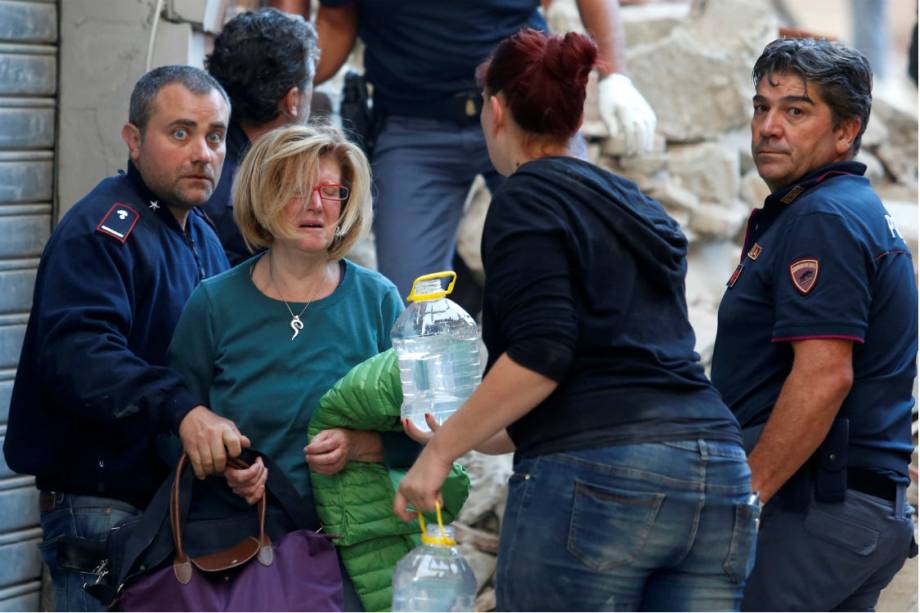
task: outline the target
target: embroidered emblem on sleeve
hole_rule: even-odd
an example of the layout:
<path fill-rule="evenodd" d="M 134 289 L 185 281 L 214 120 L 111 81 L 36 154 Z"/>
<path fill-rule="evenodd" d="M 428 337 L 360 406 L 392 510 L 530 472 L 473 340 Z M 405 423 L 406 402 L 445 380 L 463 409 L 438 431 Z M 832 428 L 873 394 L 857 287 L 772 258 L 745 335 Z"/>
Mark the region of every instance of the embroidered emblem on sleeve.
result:
<path fill-rule="evenodd" d="M 114 237 L 122 243 L 126 243 L 125 242 L 137 223 L 140 217 L 139 213 L 129 206 L 119 202 L 115 202 L 99 223 L 95 229 L 99 232 Z"/>
<path fill-rule="evenodd" d="M 789 268 L 792 282 L 796 289 L 803 295 L 807 295 L 815 286 L 817 281 L 820 268 L 819 260 L 813 259 L 799 259 L 792 263 Z"/>

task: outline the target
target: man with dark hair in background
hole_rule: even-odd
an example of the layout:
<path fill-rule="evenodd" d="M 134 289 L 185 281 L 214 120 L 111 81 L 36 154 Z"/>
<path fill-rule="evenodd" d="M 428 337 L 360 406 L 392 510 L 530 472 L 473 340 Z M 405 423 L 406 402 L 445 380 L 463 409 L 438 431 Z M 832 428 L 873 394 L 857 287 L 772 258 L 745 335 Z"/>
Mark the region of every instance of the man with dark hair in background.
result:
<path fill-rule="evenodd" d="M 227 134 L 227 152 L 221 179 L 204 210 L 213 221 L 231 265 L 236 265 L 249 257 L 250 253 L 233 219 L 231 190 L 234 176 L 251 142 L 272 129 L 294 123 L 306 123 L 309 116 L 315 70 L 318 54 L 314 27 L 300 16 L 290 15 L 271 8 L 240 14 L 227 23 L 215 41 L 213 51 L 206 60 L 207 70 L 225 89 L 231 100 L 233 110 Z"/>
<path fill-rule="evenodd" d="M 917 291 L 910 252 L 893 221 L 864 176 L 866 166 L 854 160 L 871 111 L 872 74 L 866 58 L 856 50 L 828 41 L 781 39 L 768 45 L 753 69 L 752 153 L 759 173 L 772 192 L 761 209 L 754 210 L 748 223 L 741 261 L 729 281 L 720 307 L 711 378 L 743 428 L 752 474 L 752 485 L 764 503 L 755 564 L 745 592 L 742 610 L 791 611 L 873 610 L 880 593 L 915 549 L 911 506 L 904 500 L 912 449 L 911 418 L 917 350 Z"/>
<path fill-rule="evenodd" d="M 177 433 L 199 477 L 224 470 L 227 455 L 235 456 L 249 443 L 230 421 L 213 414 L 172 369 L 167 368 L 167 348 L 183 306 L 198 282 L 229 267 L 215 234 L 197 207 L 209 199 L 221 173 L 230 103 L 220 85 L 202 70 L 186 66 L 164 66 L 146 73 L 136 84 L 131 97 L 129 119 L 121 134 L 131 153 L 127 173 L 104 179 L 63 217 L 45 247 L 38 270 L 30 316 L 12 394 L 4 451 L 7 464 L 18 473 L 35 475 L 40 504 L 43 556 L 52 573 L 57 611 L 106 610 L 82 588 L 96 577 L 91 573 L 105 555 L 105 542 L 110 530 L 122 519 L 141 513 L 169 471 L 155 451 L 155 437 L 162 433 Z"/>

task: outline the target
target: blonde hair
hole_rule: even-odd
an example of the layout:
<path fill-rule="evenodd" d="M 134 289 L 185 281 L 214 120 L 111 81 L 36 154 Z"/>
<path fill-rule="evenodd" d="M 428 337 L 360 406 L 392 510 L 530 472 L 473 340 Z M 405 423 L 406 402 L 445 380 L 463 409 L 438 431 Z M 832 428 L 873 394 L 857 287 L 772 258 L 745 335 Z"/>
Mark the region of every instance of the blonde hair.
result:
<path fill-rule="evenodd" d="M 349 198 L 343 201 L 334 239 L 328 251 L 328 259 L 338 259 L 344 256 L 366 231 L 370 224 L 372 215 L 370 185 L 370 173 L 366 157 L 358 147 L 347 141 L 340 130 L 330 126 L 297 126 L 280 127 L 259 137 L 252 145 L 239 168 L 233 184 L 233 215 L 249 250 L 271 246 L 276 237 L 296 238 L 296 231 L 286 220 L 283 209 L 291 199 L 302 195 L 308 186 L 312 189 L 318 180 L 320 158 L 326 156 L 334 158 L 340 165 L 343 184 L 349 188 Z"/>

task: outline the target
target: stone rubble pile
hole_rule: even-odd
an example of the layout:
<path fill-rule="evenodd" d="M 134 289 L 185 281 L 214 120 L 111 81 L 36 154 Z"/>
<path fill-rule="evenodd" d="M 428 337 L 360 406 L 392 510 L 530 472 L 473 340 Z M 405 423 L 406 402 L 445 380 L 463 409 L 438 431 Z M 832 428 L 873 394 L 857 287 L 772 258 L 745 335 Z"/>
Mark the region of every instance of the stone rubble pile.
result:
<path fill-rule="evenodd" d="M 738 261 L 744 225 L 751 209 L 760 206 L 770 191 L 756 173 L 750 151 L 751 98 L 754 92 L 750 70 L 765 45 L 778 36 L 778 23 L 768 4 L 754 0 L 694 0 L 689 3 L 655 3 L 621 8 L 628 48 L 629 75 L 658 115 L 656 151 L 638 158 L 620 157 L 596 111 L 596 82 L 590 81 L 583 132 L 588 141 L 588 156 L 594 162 L 636 182 L 643 191 L 660 202 L 681 225 L 690 242 L 686 288 L 690 318 L 696 333 L 698 350 L 708 368 L 715 336 L 717 308 L 726 282 Z M 868 165 L 868 176 L 917 257 L 917 115 L 876 97 L 858 161 Z M 506 483 L 512 471 L 511 456 L 485 456 L 474 452 L 462 459 L 472 478 L 472 494 L 455 526 L 462 552 L 472 564 L 480 589 L 476 609 L 485 612 L 495 608 L 494 583 L 499 530 L 506 497 Z M 479 179 L 469 194 L 465 215 L 458 233 L 458 250 L 479 281 L 483 279 L 480 241 L 491 195 Z M 547 17 L 553 32 L 583 31 L 574 0 L 554 0 Z M 365 265 L 375 266 L 372 238 L 358 246 L 350 256 Z"/>

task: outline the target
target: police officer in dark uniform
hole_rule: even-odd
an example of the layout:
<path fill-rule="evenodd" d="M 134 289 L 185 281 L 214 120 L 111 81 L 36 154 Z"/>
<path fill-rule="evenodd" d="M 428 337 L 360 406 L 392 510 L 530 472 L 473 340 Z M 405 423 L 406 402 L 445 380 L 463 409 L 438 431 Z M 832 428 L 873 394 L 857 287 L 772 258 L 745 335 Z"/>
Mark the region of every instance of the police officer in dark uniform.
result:
<path fill-rule="evenodd" d="M 762 209 L 753 211 L 747 228 L 741 260 L 730 280 L 720 307 L 711 379 L 742 425 L 749 451 L 753 487 L 764 504 L 754 569 L 749 578 L 742 610 L 873 610 L 879 594 L 916 548 L 913 542 L 913 509 L 904 501 L 912 446 L 911 427 L 912 392 L 917 351 L 917 293 L 910 251 L 864 174 L 866 167 L 853 161 L 870 114 L 872 76 L 868 61 L 856 51 L 828 41 L 782 39 L 768 45 L 754 67 L 752 150 L 758 171 L 772 191 Z"/>
<path fill-rule="evenodd" d="M 44 250 L 35 285 L 33 303 L 11 400 L 4 452 L 9 466 L 18 473 L 35 475 L 40 494 L 43 555 L 53 575 L 56 610 L 104 610 L 81 588 L 100 559 L 108 532 L 118 521 L 140 512 L 168 473 L 154 451 L 154 438 L 161 433 L 178 432 L 199 476 L 223 470 L 227 454 L 236 455 L 248 442 L 230 422 L 210 412 L 166 364 L 167 347 L 186 300 L 200 280 L 225 270 L 229 264 L 207 219 L 195 208 L 211 196 L 223 163 L 229 103 L 219 84 L 198 68 L 168 65 L 145 74 L 132 92 L 129 122 L 121 132 L 131 154 L 127 173 L 103 180 L 62 218 Z"/>
<path fill-rule="evenodd" d="M 214 222 L 216 231 L 232 266 L 252 257 L 233 218 L 232 186 L 235 174 L 252 142 L 265 133 L 280 126 L 306 123 L 309 118 L 316 62 L 318 55 L 316 30 L 300 15 L 290 15 L 272 8 L 241 13 L 224 25 L 206 62 L 207 71 L 223 86 L 231 100 L 233 111 L 227 133 L 227 153 L 221 178 L 209 201 L 202 207 Z"/>

